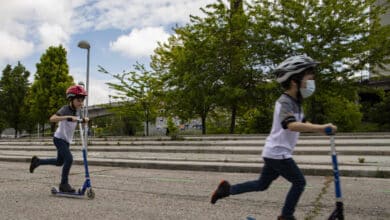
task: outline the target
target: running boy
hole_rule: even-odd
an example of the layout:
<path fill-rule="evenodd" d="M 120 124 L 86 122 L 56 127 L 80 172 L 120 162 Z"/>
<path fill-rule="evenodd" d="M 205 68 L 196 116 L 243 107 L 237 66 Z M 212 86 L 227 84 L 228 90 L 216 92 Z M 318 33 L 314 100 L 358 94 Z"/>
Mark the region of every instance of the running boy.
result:
<path fill-rule="evenodd" d="M 266 190 L 275 179 L 281 176 L 292 184 L 284 203 L 284 206 L 278 220 L 295 220 L 294 214 L 295 208 L 306 185 L 306 181 L 302 173 L 292 157 L 293 151 L 299 137 L 300 132 L 314 132 L 325 133 L 325 128 L 330 127 L 333 133 L 337 131 L 337 127 L 332 124 L 324 124 L 322 125 L 309 123 L 304 118 L 301 105 L 303 100 L 313 94 L 315 90 L 315 80 L 314 82 L 315 67 L 319 64 L 311 58 L 303 55 L 289 57 L 277 66 L 274 72 L 276 74 L 277 80 L 285 90 L 276 102 L 274 111 L 272 128 L 270 133 L 266 140 L 262 153 L 264 165 L 259 179 L 238 184 L 232 185 L 226 180 L 222 180 L 213 194 L 211 198 L 211 203 L 215 204 L 217 200 L 229 196 L 249 192 Z"/>
<path fill-rule="evenodd" d="M 57 149 L 57 158 L 44 159 L 40 159 L 36 156 L 33 156 L 31 161 L 30 168 L 30 173 L 33 173 L 34 169 L 41 165 L 48 165 L 63 166 L 62 171 L 61 182 L 59 186 L 59 190 L 63 192 L 75 192 L 75 189 L 71 187 L 68 181 L 68 176 L 72 165 L 73 159 L 72 154 L 70 150 L 70 144 L 72 141 L 75 129 L 77 125 L 78 118 L 80 117 L 80 110 L 83 106 L 84 99 L 87 94 L 86 90 L 81 86 L 77 85 L 73 85 L 68 88 L 66 92 L 66 96 L 69 102 L 69 103 L 58 110 L 56 114 L 52 115 L 50 118 L 50 122 L 54 123 L 59 122 L 59 125 L 54 135 L 53 142 Z M 87 123 L 89 119 L 84 117 L 82 122 Z"/>

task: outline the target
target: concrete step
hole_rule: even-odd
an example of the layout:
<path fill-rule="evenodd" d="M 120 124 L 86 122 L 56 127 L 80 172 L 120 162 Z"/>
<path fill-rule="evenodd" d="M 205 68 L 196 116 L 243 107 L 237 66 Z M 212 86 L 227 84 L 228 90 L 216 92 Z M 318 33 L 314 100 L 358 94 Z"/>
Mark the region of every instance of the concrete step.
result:
<path fill-rule="evenodd" d="M 232 172 L 260 173 L 262 165 L 258 163 L 244 163 L 222 162 L 210 162 L 188 161 L 139 160 L 103 158 L 90 158 L 88 161 L 89 166 L 99 166 L 122 167 L 138 168 L 157 169 L 189 170 L 198 171 Z M 390 168 L 388 167 L 360 166 L 357 170 L 356 166 L 339 166 L 340 176 L 367 177 L 386 178 L 390 178 Z M 299 166 L 302 171 L 305 175 L 324 176 L 333 176 L 333 170 L 331 165 L 306 165 L 304 164 Z M 0 161 L 15 162 L 23 162 L 28 163 L 32 157 L 24 156 L 8 156 L 0 156 Z M 80 159 L 74 159 L 74 164 L 80 165 L 84 162 Z M 26 170 L 28 169 L 28 165 L 26 163 Z"/>
<path fill-rule="evenodd" d="M 120 141 L 122 140 L 112 141 L 97 140 L 93 141 L 89 141 L 88 146 L 123 146 L 121 145 L 129 146 L 264 146 L 266 140 L 237 140 L 199 141 L 168 141 L 150 140 L 146 141 L 142 140 L 132 141 Z M 386 146 L 390 147 L 390 139 L 377 138 L 375 139 L 336 139 L 336 146 Z M 12 142 L 1 140 L 0 142 L 0 146 L 22 146 L 26 145 L 31 146 L 40 146 L 53 145 L 52 140 L 42 141 L 24 141 Z M 298 140 L 297 147 L 302 146 L 329 146 L 329 139 L 306 139 L 302 140 Z M 73 145 L 80 145 L 80 141 L 76 139 Z"/>
<path fill-rule="evenodd" d="M 218 146 L 196 147 L 158 146 L 92 146 L 88 147 L 88 152 L 145 152 L 168 153 L 177 153 L 200 154 L 250 154 L 261 155 L 263 147 L 248 147 L 244 146 L 238 147 L 224 147 Z M 390 147 L 379 147 L 374 146 L 370 147 L 337 147 L 337 153 L 340 155 L 383 155 L 390 156 Z M 323 147 L 297 147 L 294 151 L 295 155 L 330 155 L 330 149 L 327 145 Z M 0 151 L 13 151 L 17 150 L 30 151 L 56 151 L 55 146 L 13 146 L 9 147 L 1 146 Z M 79 152 L 80 148 L 72 147 L 72 150 Z"/>
<path fill-rule="evenodd" d="M 158 160 L 181 161 L 219 162 L 251 163 L 263 163 L 263 160 L 260 155 L 248 155 L 226 154 L 197 154 L 175 153 L 161 153 L 139 152 L 93 152 L 89 151 L 88 156 L 90 158 L 101 158 L 140 160 Z M 338 155 L 339 161 L 339 165 L 360 166 L 390 167 L 390 157 L 386 156 L 367 156 L 345 155 Z M 298 164 L 329 165 L 331 162 L 331 155 L 315 155 L 311 156 L 303 155 L 295 155 L 294 159 Z M 42 151 L 38 152 L 26 151 L 1 151 L 0 156 L 22 156 L 20 157 L 36 155 L 42 158 L 56 157 L 56 152 L 52 151 Z M 75 158 L 83 159 L 81 153 L 77 152 L 73 152 L 74 159 Z"/>
<path fill-rule="evenodd" d="M 203 135 L 199 136 L 191 135 L 180 135 L 179 138 L 183 140 L 195 140 L 199 141 L 212 140 L 264 140 L 269 134 L 248 134 L 250 135 L 242 134 L 223 134 L 221 135 Z M 337 133 L 337 139 L 378 139 L 376 138 L 390 139 L 390 132 L 357 132 L 355 133 Z M 93 137 L 89 137 L 89 140 L 96 141 L 118 141 L 116 140 L 125 141 L 136 141 L 155 140 L 159 141 L 164 140 L 171 140 L 171 138 L 167 136 L 151 136 L 147 137 L 133 136 L 109 136 L 101 138 Z M 28 141 L 51 141 L 53 137 L 49 136 L 43 137 L 26 137 L 14 139 L 15 138 L 4 138 L 0 139 L 0 141 L 3 140 L 17 142 L 21 140 Z M 322 134 L 310 133 L 301 133 L 300 140 L 307 139 L 328 139 L 330 138 Z"/>
<path fill-rule="evenodd" d="M 187 136 L 182 140 L 172 141 L 167 137 L 155 138 L 130 138 L 126 137 L 97 139 L 93 137 L 88 147 L 89 165 L 116 166 L 161 169 L 175 169 L 209 171 L 238 172 L 253 172 L 258 173 L 263 165 L 261 155 L 266 135 L 216 135 L 214 136 Z M 390 135 L 374 133 L 376 134 L 340 135 L 336 136 L 336 149 L 338 154 L 340 174 L 344 176 L 390 177 Z M 305 174 L 310 175 L 332 175 L 332 168 L 330 156 L 329 137 L 325 136 L 308 136 L 302 135 L 294 152 L 294 158 Z M 56 156 L 56 150 L 50 137 L 44 139 L 20 139 L 16 140 L 6 139 L 0 139 L 0 161 L 29 162 L 33 154 L 43 158 Z M 76 164 L 82 164 L 82 159 L 80 151 L 80 143 L 76 135 L 75 143 L 71 145 Z"/>

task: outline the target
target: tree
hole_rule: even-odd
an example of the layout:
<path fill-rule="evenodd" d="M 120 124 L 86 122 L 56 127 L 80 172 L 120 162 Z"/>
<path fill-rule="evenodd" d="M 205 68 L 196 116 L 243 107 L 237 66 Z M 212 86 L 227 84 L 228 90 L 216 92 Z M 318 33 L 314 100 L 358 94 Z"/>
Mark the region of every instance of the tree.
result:
<path fill-rule="evenodd" d="M 119 81 L 119 83 L 107 83 L 111 89 L 116 90 L 117 94 L 112 97 L 122 101 L 125 103 L 125 107 L 130 110 L 131 114 L 136 114 L 140 116 L 139 118 L 145 122 L 146 128 L 146 136 L 150 135 L 149 134 L 149 122 L 155 119 L 158 110 L 159 104 L 159 99 L 157 98 L 161 89 L 161 84 L 158 78 L 154 74 L 154 73 L 145 69 L 144 65 L 137 63 L 134 67 L 134 71 L 126 72 L 119 74 L 112 74 L 100 66 L 98 71 L 110 75 Z"/>
<path fill-rule="evenodd" d="M 234 132 L 237 113 L 243 106 L 254 101 L 256 86 L 259 81 L 259 71 L 252 66 L 250 52 L 247 38 L 248 20 L 243 11 L 243 2 L 239 0 L 231 0 L 231 10 L 221 1 L 201 9 L 206 17 L 190 16 L 191 23 L 182 28 L 175 28 L 175 34 L 168 43 L 157 48 L 153 57 L 152 66 L 156 71 L 164 73 L 173 98 L 178 104 L 170 105 L 187 113 L 187 117 L 198 116 L 202 118 L 202 133 L 206 134 L 206 116 L 218 106 L 227 108 L 231 113 L 230 133 Z"/>
<path fill-rule="evenodd" d="M 27 114 L 23 111 L 23 107 L 24 102 L 28 89 L 29 85 L 28 78 L 30 74 L 20 62 L 18 62 L 18 65 L 13 68 L 8 64 L 3 71 L 3 75 L 0 81 L 0 95 L 2 103 L 2 110 L 4 115 L 5 115 L 4 119 L 5 123 L 14 128 L 15 132 L 15 139 L 18 133 L 21 129 L 22 125 L 26 119 L 25 114 Z"/>
<path fill-rule="evenodd" d="M 269 123 L 269 111 L 260 108 L 256 109 L 258 105 L 272 106 L 266 84 L 274 78 L 270 73 L 275 66 L 290 55 L 306 54 L 321 62 L 316 77 L 317 95 L 305 101 L 308 119 L 317 123 L 340 121 L 337 116 L 325 109 L 331 107 L 327 103 L 339 104 L 344 102 L 350 111 L 345 122 L 352 122 L 344 129 L 354 129 L 356 119 L 360 120 L 359 108 L 356 104 L 358 83 L 354 78 L 356 74 L 366 73 L 373 66 L 384 67 L 389 61 L 389 25 L 380 25 L 379 18 L 388 10 L 389 0 L 382 5 L 375 5 L 376 0 L 362 1 L 347 0 L 343 1 L 334 0 L 318 1 L 310 0 L 288 1 L 263 1 L 259 0 L 247 5 L 247 11 L 243 11 L 242 1 L 232 0 L 229 8 L 221 1 L 201 9 L 205 15 L 204 17 L 191 16 L 191 22 L 184 27 L 175 29 L 175 33 L 167 44 L 161 45 L 156 49 L 151 66 L 166 79 L 166 90 L 175 104 L 169 105 L 177 112 L 206 118 L 208 113 L 216 109 L 226 108 L 231 111 L 230 132 L 234 132 L 236 117 L 240 122 L 250 121 L 249 118 L 260 116 L 259 110 L 265 114 L 261 117 Z M 320 94 L 342 94 L 334 97 L 328 97 Z"/>
<path fill-rule="evenodd" d="M 50 116 L 56 112 L 59 108 L 67 103 L 65 92 L 70 85 L 74 84 L 73 77 L 69 75 L 69 68 L 67 62 L 66 55 L 67 53 L 65 49 L 61 44 L 57 47 L 51 46 L 46 51 L 40 58 L 40 62 L 36 64 L 37 69 L 31 89 L 30 97 L 31 101 L 31 110 L 32 116 L 41 126 L 43 132 L 44 130 L 44 125 L 48 120 Z M 54 130 L 54 123 L 51 127 L 52 133 Z"/>
<path fill-rule="evenodd" d="M 389 0 L 382 5 L 375 5 L 376 0 L 362 1 L 347 0 L 343 1 L 334 0 L 320 1 L 307 0 L 291 1 L 278 0 L 273 2 L 265 1 L 256 1 L 253 5 L 251 15 L 255 17 L 254 33 L 260 35 L 259 39 L 266 39 L 272 45 L 266 50 L 258 49 L 259 53 L 267 53 L 269 58 L 274 61 L 272 66 L 289 56 L 296 54 L 306 54 L 321 62 L 316 79 L 317 90 L 316 95 L 306 101 L 308 108 L 307 114 L 311 120 L 317 123 L 323 123 L 331 121 L 338 121 L 337 116 L 325 110 L 327 103 L 345 103 L 347 107 L 356 103 L 358 83 L 353 79 L 355 74 L 370 70 L 368 66 L 377 66 L 382 67 L 389 62 L 389 25 L 380 25 L 380 17 L 388 10 Z M 347 121 L 355 121 L 350 117 L 362 118 L 357 116 L 359 112 L 359 107 L 350 107 L 351 114 L 345 115 Z M 328 97 L 320 94 L 340 94 L 342 95 Z M 348 125 L 348 129 L 354 128 Z"/>
<path fill-rule="evenodd" d="M 208 114 L 215 106 L 217 96 L 215 96 L 220 86 L 219 75 L 213 59 L 219 51 L 214 41 L 218 39 L 212 35 L 206 34 L 201 26 L 195 25 L 188 25 L 184 27 L 175 29 L 176 36 L 172 36 L 167 44 L 162 44 L 155 50 L 155 54 L 152 58 L 152 67 L 160 76 L 164 84 L 164 108 L 167 114 L 174 114 L 184 120 L 196 117 L 200 117 L 202 121 L 202 133 L 206 134 L 206 119 Z"/>

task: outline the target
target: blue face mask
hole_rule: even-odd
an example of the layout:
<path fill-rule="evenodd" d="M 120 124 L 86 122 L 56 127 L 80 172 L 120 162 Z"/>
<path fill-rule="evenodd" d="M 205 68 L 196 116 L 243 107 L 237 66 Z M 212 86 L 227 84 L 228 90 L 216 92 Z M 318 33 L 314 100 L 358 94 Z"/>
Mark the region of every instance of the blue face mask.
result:
<path fill-rule="evenodd" d="M 300 91 L 303 98 L 306 98 L 311 96 L 315 91 L 315 80 L 307 80 L 306 83 L 306 88 L 300 88 Z"/>

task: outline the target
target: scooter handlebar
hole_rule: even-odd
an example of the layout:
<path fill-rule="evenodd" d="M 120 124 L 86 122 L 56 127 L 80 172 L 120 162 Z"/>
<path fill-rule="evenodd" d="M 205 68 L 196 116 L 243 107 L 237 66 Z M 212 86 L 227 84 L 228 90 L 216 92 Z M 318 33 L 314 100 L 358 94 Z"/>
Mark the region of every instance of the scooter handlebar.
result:
<path fill-rule="evenodd" d="M 330 135 L 328 136 L 333 135 L 335 134 L 333 131 L 332 127 L 328 126 L 330 127 L 326 127 L 325 130 L 326 135 Z"/>
<path fill-rule="evenodd" d="M 85 122 L 84 118 L 79 118 L 78 117 L 77 122 L 84 123 Z"/>

